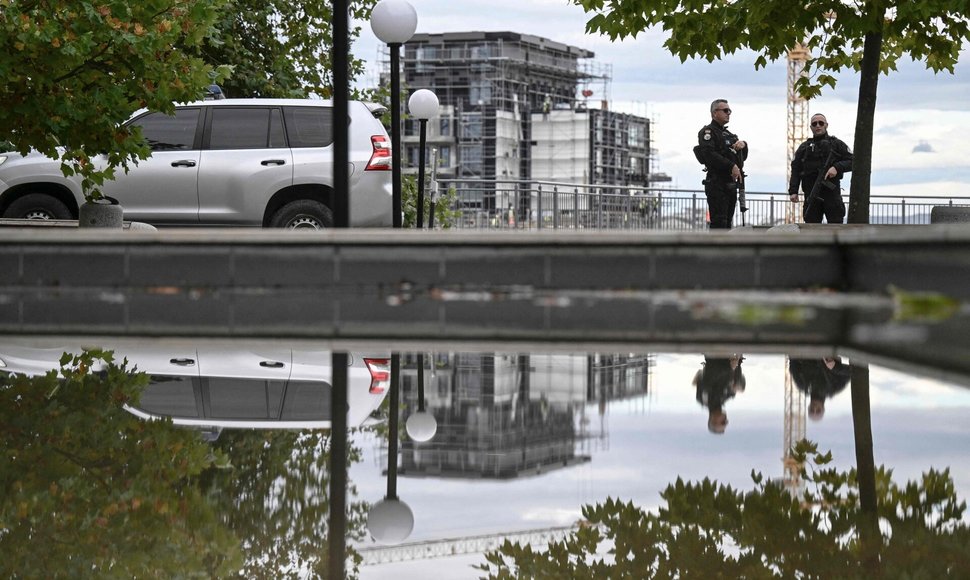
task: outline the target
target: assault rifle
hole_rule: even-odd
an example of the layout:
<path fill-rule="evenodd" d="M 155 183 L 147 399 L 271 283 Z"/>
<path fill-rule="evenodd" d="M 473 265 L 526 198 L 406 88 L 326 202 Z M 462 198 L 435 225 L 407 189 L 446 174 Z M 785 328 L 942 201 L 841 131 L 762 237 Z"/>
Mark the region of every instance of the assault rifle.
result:
<path fill-rule="evenodd" d="M 834 149 L 830 146 L 828 154 L 825 162 L 819 170 L 818 174 L 811 190 L 807 196 L 805 201 L 804 212 L 807 212 L 808 210 L 816 200 L 821 187 L 825 186 L 831 188 L 835 185 L 827 182 L 826 184 L 825 175 L 831 166 Z"/>
<path fill-rule="evenodd" d="M 745 226 L 745 212 L 749 211 L 746 204 L 745 189 L 745 174 L 742 170 L 740 179 L 738 183 L 738 198 L 742 222 L 742 227 Z"/>

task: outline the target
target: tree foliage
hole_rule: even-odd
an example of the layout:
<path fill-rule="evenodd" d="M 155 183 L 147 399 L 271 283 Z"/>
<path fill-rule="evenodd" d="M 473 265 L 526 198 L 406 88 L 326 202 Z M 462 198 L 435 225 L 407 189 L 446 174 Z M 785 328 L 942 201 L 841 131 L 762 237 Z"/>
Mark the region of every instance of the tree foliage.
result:
<path fill-rule="evenodd" d="M 694 483 L 678 479 L 660 494 L 665 503 L 654 513 L 612 498 L 601 504 L 583 507 L 584 524 L 563 541 L 551 543 L 545 552 L 508 542 L 486 555 L 486 563 L 478 566 L 492 578 L 701 578 L 918 578 L 967 577 L 970 573 L 970 528 L 962 518 L 967 504 L 957 499 L 950 471 L 928 470 L 921 479 L 899 486 L 892 481 L 892 471 L 881 467 L 876 471 L 881 535 L 877 540 L 875 561 L 867 557 L 861 539 L 864 516 L 861 511 L 855 470 L 841 471 L 827 466 L 832 455 L 819 453 L 815 445 L 802 441 L 792 456 L 806 466 L 800 470 L 807 489 L 795 497 L 785 488 L 753 472 L 754 490 L 743 492 L 707 479 Z"/>
<path fill-rule="evenodd" d="M 8 149 L 27 154 L 32 148 L 49 157 L 61 159 L 65 175 L 79 174 L 87 198 L 101 198 L 99 186 L 119 168 L 150 154 L 139 133 L 121 126 L 139 108 L 171 112 L 175 103 L 202 99 L 206 86 L 228 72 L 228 68 L 209 65 L 186 51 L 203 42 L 225 0 L 0 0 L 0 101 L 0 141 L 6 141 Z M 100 153 L 107 154 L 104 163 L 92 159 Z"/>
<path fill-rule="evenodd" d="M 813 55 L 806 64 L 807 76 L 799 81 L 798 90 L 806 98 L 818 96 L 824 86 L 836 86 L 836 73 L 850 68 L 861 73 L 854 148 L 855 156 L 850 192 L 849 223 L 868 223 L 873 124 L 879 74 L 896 70 L 898 60 L 905 54 L 932 70 L 953 72 L 963 45 L 970 39 L 970 4 L 965 0 L 862 0 L 855 2 L 836 0 L 808 0 L 801 2 L 776 0 L 572 0 L 593 15 L 587 23 L 587 31 L 606 34 L 612 39 L 634 36 L 650 27 L 659 26 L 670 35 L 663 46 L 683 61 L 689 58 L 702 58 L 712 61 L 746 48 L 756 52 L 756 69 L 784 56 L 799 43 L 808 46 Z"/>
<path fill-rule="evenodd" d="M 433 208 L 435 228 L 446 229 L 452 228 L 461 216 L 461 211 L 456 206 L 458 199 L 457 192 L 453 186 L 446 190 L 438 192 L 437 196 L 431 199 L 430 190 L 426 188 L 424 193 L 425 205 L 424 223 L 426 228 L 429 218 L 429 213 Z M 415 228 L 417 221 L 417 179 L 415 175 L 405 175 L 402 179 L 402 209 L 404 214 L 403 223 L 404 228 Z"/>
<path fill-rule="evenodd" d="M 63 355 L 60 368 L 38 377 L 0 375 L 0 438 L 3 442 L 0 469 L 0 576 L 6 578 L 156 577 L 227 576 L 239 569 L 242 561 L 238 540 L 218 521 L 214 503 L 199 487 L 196 480 L 203 471 L 225 464 L 225 456 L 210 449 L 193 430 L 174 428 L 166 421 L 143 421 L 122 408 L 126 404 L 137 404 L 148 377 L 130 372 L 125 361 L 117 365 L 109 352 L 89 351 L 79 355 Z M 104 371 L 91 372 L 103 360 Z"/>
<path fill-rule="evenodd" d="M 231 98 L 250 97 L 302 98 L 312 95 L 328 98 L 332 95 L 331 59 L 333 42 L 331 25 L 333 4 L 329 1 L 293 0 L 229 0 L 229 5 L 216 24 L 214 34 L 204 40 L 199 51 L 204 60 L 212 65 L 232 65 L 232 75 L 222 83 L 224 90 Z M 376 0 L 353 0 L 349 3 L 350 17 L 359 21 L 367 20 Z M 363 61 L 349 55 L 349 79 L 355 79 L 364 69 Z M 359 36 L 360 27 L 350 30 L 351 42 Z"/>
<path fill-rule="evenodd" d="M 846 69 L 860 70 L 864 40 L 866 33 L 882 31 L 884 37 L 879 69 L 885 73 L 896 69 L 899 58 L 905 54 L 936 71 L 953 71 L 963 44 L 970 38 L 968 3 L 948 0 L 871 0 L 849 3 L 838 0 L 812 0 L 794 3 L 784 0 L 693 1 L 689 0 L 573 0 L 588 12 L 594 13 L 587 23 L 587 31 L 606 35 L 614 40 L 636 35 L 650 27 L 659 26 L 670 35 L 664 44 L 670 53 L 685 61 L 689 58 L 702 58 L 712 61 L 746 48 L 758 52 L 754 67 L 761 68 L 771 61 L 786 57 L 790 49 L 800 43 L 810 48 L 815 56 L 808 61 L 808 69 L 814 73 L 800 83 L 801 94 L 807 98 L 819 96 L 822 86 L 836 86 L 835 74 Z M 878 11 L 886 9 L 886 19 L 878 18 Z"/>

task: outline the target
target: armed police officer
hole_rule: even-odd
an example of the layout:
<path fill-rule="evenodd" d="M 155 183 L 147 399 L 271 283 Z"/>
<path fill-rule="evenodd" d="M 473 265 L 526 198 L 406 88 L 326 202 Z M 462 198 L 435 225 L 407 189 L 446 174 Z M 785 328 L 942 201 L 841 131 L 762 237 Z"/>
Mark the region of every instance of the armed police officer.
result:
<path fill-rule="evenodd" d="M 712 120 L 710 124 L 703 127 L 698 134 L 698 146 L 694 148 L 695 155 L 700 162 L 705 165 L 706 177 L 703 182 L 710 212 L 710 228 L 730 229 L 738 198 L 738 189 L 742 184 L 744 162 L 748 155 L 747 144 L 726 128 L 732 112 L 726 99 L 718 99 L 712 102 L 710 109 Z"/>
<path fill-rule="evenodd" d="M 791 179 L 789 185 L 790 200 L 797 203 L 799 183 L 805 195 L 803 207 L 803 218 L 806 223 L 822 223 L 823 214 L 828 223 L 842 223 L 846 212 L 841 193 L 840 180 L 845 173 L 851 171 L 853 156 L 847 145 L 839 139 L 828 134 L 826 116 L 817 113 L 811 117 L 811 128 L 813 136 L 800 145 L 793 158 L 791 165 Z"/>

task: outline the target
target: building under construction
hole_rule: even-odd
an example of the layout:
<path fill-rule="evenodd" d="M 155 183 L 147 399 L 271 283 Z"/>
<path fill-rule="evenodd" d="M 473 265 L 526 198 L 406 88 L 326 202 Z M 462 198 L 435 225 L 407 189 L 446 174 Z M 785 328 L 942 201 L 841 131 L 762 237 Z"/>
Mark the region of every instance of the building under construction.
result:
<path fill-rule="evenodd" d="M 535 36 L 511 32 L 465 32 L 437 34 L 417 34 L 406 44 L 402 61 L 404 86 L 410 91 L 426 88 L 435 92 L 441 104 L 439 117 L 429 122 L 427 144 L 438 149 L 438 177 L 449 179 L 490 180 L 552 180 L 571 183 L 648 186 L 651 179 L 651 136 L 649 119 L 609 111 L 610 68 L 592 62 L 593 52 Z M 405 122 L 404 144 L 406 164 L 415 168 L 418 157 L 417 123 Z"/>

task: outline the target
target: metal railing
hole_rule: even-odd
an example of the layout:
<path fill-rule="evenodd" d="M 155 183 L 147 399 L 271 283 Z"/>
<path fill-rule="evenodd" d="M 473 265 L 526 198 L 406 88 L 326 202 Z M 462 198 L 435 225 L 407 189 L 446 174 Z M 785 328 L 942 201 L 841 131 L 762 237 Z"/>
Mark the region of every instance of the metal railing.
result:
<path fill-rule="evenodd" d="M 477 229 L 559 229 L 702 230 L 708 227 L 707 202 L 703 190 L 692 190 L 562 183 L 545 181 L 487 180 L 449 179 L 438 181 L 439 191 L 454 190 L 457 196 L 454 209 L 460 213 L 454 227 Z M 870 224 L 929 224 L 931 209 L 936 206 L 970 206 L 970 197 L 877 196 L 870 197 Z M 744 216 L 744 223 L 758 227 L 768 227 L 786 223 L 788 215 L 794 215 L 801 222 L 801 202 L 791 203 L 786 193 L 746 192 L 748 210 Z M 742 225 L 740 208 L 736 208 L 734 226 Z M 848 195 L 843 195 L 844 200 L 848 205 Z"/>

